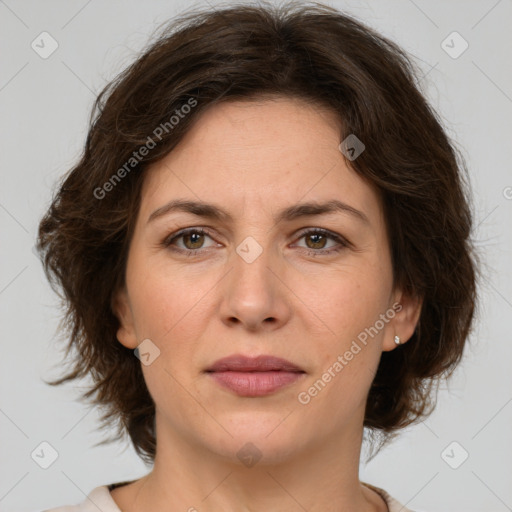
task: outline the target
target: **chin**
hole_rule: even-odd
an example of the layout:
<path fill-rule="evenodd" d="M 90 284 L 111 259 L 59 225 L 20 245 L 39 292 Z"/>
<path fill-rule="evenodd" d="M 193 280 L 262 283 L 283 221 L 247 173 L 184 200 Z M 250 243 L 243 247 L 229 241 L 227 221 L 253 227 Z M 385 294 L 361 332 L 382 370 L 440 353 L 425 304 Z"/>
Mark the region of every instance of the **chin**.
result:
<path fill-rule="evenodd" d="M 300 451 L 300 447 L 308 444 L 299 425 L 295 425 L 293 421 L 283 420 L 287 414 L 269 413 L 253 413 L 245 413 L 239 417 L 231 418 L 229 424 L 224 423 L 220 417 L 219 422 L 228 430 L 229 434 L 219 427 L 216 431 L 221 433 L 213 438 L 211 434 L 214 429 L 210 429 L 207 433 L 208 438 L 203 440 L 209 450 L 238 466 L 245 467 L 282 464 L 292 458 Z"/>

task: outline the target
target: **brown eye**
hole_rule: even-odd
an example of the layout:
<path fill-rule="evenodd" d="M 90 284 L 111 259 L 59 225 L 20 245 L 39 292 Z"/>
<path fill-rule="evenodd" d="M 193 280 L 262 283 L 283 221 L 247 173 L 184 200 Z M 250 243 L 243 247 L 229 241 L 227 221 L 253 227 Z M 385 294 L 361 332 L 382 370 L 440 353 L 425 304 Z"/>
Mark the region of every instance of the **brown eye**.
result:
<path fill-rule="evenodd" d="M 189 249 L 197 249 L 201 248 L 201 247 L 204 242 L 204 234 L 197 232 L 193 232 L 182 235 L 182 238 L 185 246 Z"/>
<path fill-rule="evenodd" d="M 327 241 L 327 237 L 322 234 L 314 233 L 309 235 L 305 235 L 305 239 L 307 240 L 311 240 L 313 244 L 309 245 L 307 242 L 308 247 L 309 247 L 313 249 L 322 249 L 324 248 Z"/>
<path fill-rule="evenodd" d="M 338 252 L 348 247 L 351 244 L 339 235 L 323 229 L 318 228 L 316 229 L 311 229 L 304 231 L 299 235 L 299 239 L 305 239 L 305 247 L 302 246 L 308 254 L 315 256 L 327 255 Z M 327 245 L 330 240 L 334 244 L 329 247 Z"/>
<path fill-rule="evenodd" d="M 212 239 L 208 233 L 202 229 L 198 228 L 192 228 L 183 230 L 171 235 L 164 240 L 161 244 L 165 247 L 179 252 L 192 254 L 203 249 L 205 249 L 209 246 L 204 247 L 206 237 Z"/>

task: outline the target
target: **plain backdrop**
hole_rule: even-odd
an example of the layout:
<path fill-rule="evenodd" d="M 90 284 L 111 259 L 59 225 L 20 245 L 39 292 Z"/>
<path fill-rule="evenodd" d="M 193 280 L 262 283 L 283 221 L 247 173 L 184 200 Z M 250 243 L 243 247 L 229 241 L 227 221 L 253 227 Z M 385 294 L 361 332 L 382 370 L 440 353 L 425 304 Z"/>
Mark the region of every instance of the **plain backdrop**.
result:
<path fill-rule="evenodd" d="M 83 382 L 52 389 L 41 380 L 57 376 L 62 354 L 55 335 L 61 313 L 33 249 L 39 219 L 48 205 L 55 182 L 74 164 L 85 141 L 92 102 L 102 87 L 136 57 L 158 25 L 191 6 L 182 1 L 102 1 L 98 0 L 36 1 L 0 0 L 0 141 L 0 224 L 1 228 L 0 263 L 1 354 L 0 363 L 0 511 L 29 512 L 82 501 L 94 486 L 142 477 L 148 470 L 127 442 L 94 448 L 103 435 L 97 431 L 99 414 L 76 399 Z M 402 0 L 325 2 L 354 15 L 401 45 L 422 69 L 424 93 L 442 118 L 445 128 L 466 157 L 471 176 L 476 218 L 474 237 L 485 260 L 485 279 L 480 288 L 481 308 L 463 361 L 451 380 L 441 386 L 437 408 L 428 420 L 408 429 L 368 464 L 361 463 L 360 479 L 382 487 L 413 510 L 433 512 L 512 511 L 512 398 L 510 320 L 512 313 L 512 229 L 511 117 L 512 111 L 511 33 L 512 7 L 510 0 L 452 1 Z M 30 455 L 46 447 L 48 442 L 58 454 L 57 460 L 45 470 Z M 47 32 L 59 47 L 46 59 L 33 49 L 32 43 L 45 36 L 47 51 L 54 42 L 41 32 Z M 220 5 L 212 0 L 193 4 L 213 8 Z"/>

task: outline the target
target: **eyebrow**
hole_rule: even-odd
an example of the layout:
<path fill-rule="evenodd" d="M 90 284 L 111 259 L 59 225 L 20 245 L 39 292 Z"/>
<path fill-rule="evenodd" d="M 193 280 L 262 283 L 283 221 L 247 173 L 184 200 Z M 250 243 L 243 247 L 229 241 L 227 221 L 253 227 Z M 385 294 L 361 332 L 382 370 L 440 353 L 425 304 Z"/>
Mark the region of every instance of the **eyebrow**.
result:
<path fill-rule="evenodd" d="M 310 202 L 293 205 L 282 210 L 275 218 L 276 223 L 283 221 L 289 222 L 302 217 L 327 214 L 336 212 L 348 214 L 366 224 L 370 225 L 368 218 L 363 212 L 341 201 L 334 199 L 324 203 Z M 158 218 L 173 212 L 184 212 L 209 219 L 227 222 L 233 222 L 233 217 L 227 212 L 214 204 L 183 199 L 174 199 L 152 212 L 148 219 L 148 223 Z"/>

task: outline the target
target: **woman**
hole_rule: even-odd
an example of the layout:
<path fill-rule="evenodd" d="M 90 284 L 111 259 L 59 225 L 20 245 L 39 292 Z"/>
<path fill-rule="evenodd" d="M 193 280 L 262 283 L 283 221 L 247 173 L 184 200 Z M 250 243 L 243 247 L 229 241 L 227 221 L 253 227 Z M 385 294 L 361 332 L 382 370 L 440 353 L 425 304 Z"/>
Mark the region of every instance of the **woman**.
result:
<path fill-rule="evenodd" d="M 435 384 L 456 368 L 472 325 L 475 303 L 475 258 L 470 240 L 472 221 L 464 168 L 436 115 L 418 89 L 414 69 L 401 49 L 356 20 L 329 7 L 290 4 L 281 8 L 236 6 L 219 11 L 192 13 L 175 22 L 143 55 L 100 94 L 82 158 L 64 180 L 40 226 L 38 243 L 49 279 L 66 298 L 69 347 L 78 350 L 70 371 L 53 385 L 92 374 L 94 385 L 84 396 L 105 408 L 104 426 L 128 434 L 139 456 L 154 467 L 144 478 L 97 487 L 81 505 L 57 508 L 53 512 L 97 510 L 110 512 L 249 510 L 253 511 L 344 510 L 364 512 L 408 510 L 382 489 L 360 481 L 358 474 L 364 427 L 383 445 L 401 428 L 423 419 L 433 410 Z"/>

